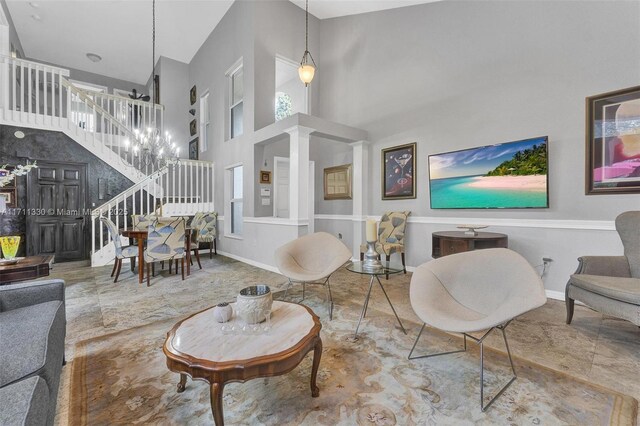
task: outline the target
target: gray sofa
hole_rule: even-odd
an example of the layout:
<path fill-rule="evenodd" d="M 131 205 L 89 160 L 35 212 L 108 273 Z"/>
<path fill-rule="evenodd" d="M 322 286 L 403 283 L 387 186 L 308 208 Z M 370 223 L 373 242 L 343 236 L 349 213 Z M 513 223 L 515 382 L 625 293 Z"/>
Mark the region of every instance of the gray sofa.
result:
<path fill-rule="evenodd" d="M 571 323 L 574 312 L 574 301 L 577 300 L 602 313 L 624 319 L 640 326 L 640 211 L 629 211 L 621 214 L 616 218 L 615 225 L 624 246 L 624 256 L 588 256 L 580 257 L 578 270 L 570 278 L 566 287 L 566 294 L 567 324 Z"/>
<path fill-rule="evenodd" d="M 0 425 L 53 425 L 55 416 L 58 390 L 64 359 L 64 348 L 66 329 L 64 280 L 47 280 L 0 286 Z"/>

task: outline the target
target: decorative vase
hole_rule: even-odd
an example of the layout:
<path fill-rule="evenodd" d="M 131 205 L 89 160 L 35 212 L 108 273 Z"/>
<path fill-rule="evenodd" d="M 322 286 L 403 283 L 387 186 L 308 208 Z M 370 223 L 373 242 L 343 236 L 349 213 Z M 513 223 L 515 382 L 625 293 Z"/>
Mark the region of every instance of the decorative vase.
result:
<path fill-rule="evenodd" d="M 367 250 L 364 255 L 363 269 L 367 271 L 373 271 L 380 270 L 383 266 L 380 260 L 380 256 L 375 249 L 375 241 L 367 241 Z"/>
<path fill-rule="evenodd" d="M 223 323 L 227 322 L 232 318 L 233 310 L 231 306 L 228 303 L 224 302 L 215 306 L 213 310 L 213 315 L 215 320 L 219 323 Z"/>
<path fill-rule="evenodd" d="M 248 324 L 255 324 L 264 321 L 271 309 L 273 301 L 270 289 L 267 285 L 257 285 L 242 289 L 237 297 L 237 301 L 235 307 L 237 315 L 241 320 Z"/>
<path fill-rule="evenodd" d="M 2 248 L 2 252 L 5 259 L 10 260 L 14 259 L 16 256 L 20 241 L 21 236 L 8 236 L 6 237 L 0 237 L 0 247 Z"/>

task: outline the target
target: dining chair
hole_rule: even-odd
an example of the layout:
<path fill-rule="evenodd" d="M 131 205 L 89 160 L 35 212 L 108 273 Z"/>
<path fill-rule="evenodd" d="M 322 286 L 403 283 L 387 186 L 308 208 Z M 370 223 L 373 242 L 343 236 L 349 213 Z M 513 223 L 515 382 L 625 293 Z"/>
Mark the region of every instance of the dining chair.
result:
<path fill-rule="evenodd" d="M 202 269 L 201 263 L 199 255 L 199 244 L 198 240 L 199 230 L 204 217 L 205 217 L 205 213 L 201 212 L 197 212 L 194 216 L 189 226 L 191 228 L 191 232 L 190 247 L 187 247 L 187 250 L 190 250 L 195 256 L 200 269 Z M 190 257 L 191 265 L 193 265 L 193 257 Z"/>
<path fill-rule="evenodd" d="M 405 248 L 404 241 L 406 224 L 411 211 L 400 211 L 398 212 L 385 212 L 381 218 L 378 230 L 378 238 L 375 244 L 375 249 L 378 254 L 385 255 L 387 263 L 390 259 L 391 254 L 398 253 L 401 255 L 401 261 L 406 275 L 405 254 Z M 360 260 L 364 261 L 364 254 L 367 250 L 367 245 L 363 243 L 360 247 Z M 388 275 L 385 277 L 388 279 Z"/>
<path fill-rule="evenodd" d="M 208 213 L 202 213 L 202 216 L 196 224 L 197 228 L 192 223 L 192 228 L 197 230 L 197 237 L 195 241 L 198 245 L 201 243 L 209 243 L 210 260 L 212 258 L 212 254 L 214 251 L 217 256 L 217 248 L 216 244 L 217 236 L 217 222 L 218 212 L 210 212 Z M 194 223 L 196 220 L 194 216 Z"/>
<path fill-rule="evenodd" d="M 116 274 L 114 281 L 114 283 L 117 282 L 121 269 L 122 264 L 122 260 L 127 258 L 131 259 L 132 265 L 132 269 L 133 271 L 135 259 L 138 255 L 138 250 L 137 246 L 127 246 L 123 247 L 120 239 L 120 235 L 116 226 L 111 220 L 101 215 L 100 220 L 107 228 L 109 236 L 115 247 L 115 255 L 114 264 L 111 275 L 112 278 Z"/>
<path fill-rule="evenodd" d="M 185 231 L 186 227 L 184 218 L 158 217 L 148 226 L 147 247 L 144 253 L 144 262 L 146 266 L 147 280 L 147 286 L 150 286 L 150 278 L 152 274 L 155 276 L 154 263 L 158 261 L 169 261 L 169 271 L 171 272 L 172 261 L 176 259 L 176 274 L 178 269 L 177 260 L 181 260 L 182 281 L 185 277 L 184 270 L 184 263 L 186 255 L 185 244 Z"/>

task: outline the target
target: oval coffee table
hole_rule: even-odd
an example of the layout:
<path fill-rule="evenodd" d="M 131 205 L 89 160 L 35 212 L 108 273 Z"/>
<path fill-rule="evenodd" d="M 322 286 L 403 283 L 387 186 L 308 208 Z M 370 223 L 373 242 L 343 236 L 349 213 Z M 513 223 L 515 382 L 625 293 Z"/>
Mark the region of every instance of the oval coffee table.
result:
<path fill-rule="evenodd" d="M 223 334 L 221 325 L 214 320 L 212 308 L 199 312 L 176 324 L 168 334 L 163 348 L 169 370 L 180 374 L 180 380 L 177 386 L 178 393 L 185 390 L 187 375 L 194 379 L 206 380 L 210 385 L 210 398 L 215 425 L 220 426 L 224 424 L 222 399 L 224 384 L 231 382 L 243 382 L 255 378 L 281 375 L 293 370 L 313 348 L 314 354 L 310 384 L 312 397 L 319 397 L 319 389 L 315 383 L 322 352 L 322 343 L 319 333 L 322 326 L 317 315 L 306 306 L 288 302 L 274 301 L 272 309 L 271 330 L 267 333 L 255 335 L 239 334 Z"/>

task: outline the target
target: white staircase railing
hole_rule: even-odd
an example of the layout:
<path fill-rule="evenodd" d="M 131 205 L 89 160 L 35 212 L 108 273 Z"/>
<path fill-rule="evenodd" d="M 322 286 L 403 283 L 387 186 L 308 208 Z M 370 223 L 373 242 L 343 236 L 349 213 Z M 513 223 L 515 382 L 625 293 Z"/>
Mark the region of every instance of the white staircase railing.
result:
<path fill-rule="evenodd" d="M 163 122 L 163 106 L 140 101 L 130 101 L 115 96 L 89 93 L 76 87 L 68 80 L 69 71 L 61 68 L 0 55 L 0 118 L 2 122 L 26 126 L 62 131 L 94 153 L 106 155 L 105 161 L 136 183 L 143 176 L 155 172 L 154 165 L 143 162 L 127 147 L 126 140 L 133 141 L 135 126 L 150 126 L 155 118 L 157 124 L 161 126 Z M 131 114 L 117 118 L 118 111 L 127 111 L 131 109 Z M 118 157 L 105 153 L 103 148 L 113 151 Z M 125 102 L 118 104 L 116 98 Z"/>
<path fill-rule="evenodd" d="M 131 225 L 131 215 L 152 214 L 158 210 L 158 206 L 162 204 L 162 216 L 182 216 L 193 215 L 197 212 L 208 212 L 214 210 L 214 164 L 210 162 L 187 160 L 181 160 L 177 163 L 166 167 L 148 176 L 102 205 L 93 209 L 91 220 L 92 237 L 91 256 L 93 266 L 105 265 L 113 260 L 114 254 L 106 229 L 98 219 L 102 216 L 107 217 L 114 222 L 118 229 L 129 229 Z"/>
<path fill-rule="evenodd" d="M 143 130 L 157 123 L 157 125 L 161 130 L 163 127 L 163 115 L 164 105 L 152 103 L 139 100 L 135 100 L 115 95 L 100 93 L 91 93 L 90 95 L 93 100 L 97 104 L 129 129 L 139 129 Z"/>

